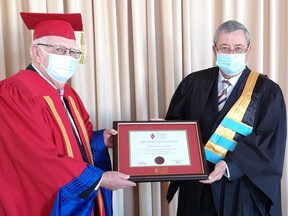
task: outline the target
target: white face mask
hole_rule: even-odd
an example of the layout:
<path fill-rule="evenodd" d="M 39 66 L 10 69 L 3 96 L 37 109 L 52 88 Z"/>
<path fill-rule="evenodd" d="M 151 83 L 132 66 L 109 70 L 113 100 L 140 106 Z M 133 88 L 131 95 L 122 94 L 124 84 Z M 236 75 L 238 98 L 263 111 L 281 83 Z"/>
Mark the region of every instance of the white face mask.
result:
<path fill-rule="evenodd" d="M 45 50 L 41 49 L 43 51 L 47 54 L 48 54 L 49 58 L 48 66 L 46 69 L 41 63 L 41 65 L 52 79 L 60 83 L 66 83 L 68 79 L 69 79 L 73 76 L 76 71 L 78 67 L 78 60 L 70 56 L 64 55 L 60 55 L 48 53 Z"/>
<path fill-rule="evenodd" d="M 224 73 L 230 76 L 233 76 L 244 70 L 246 66 L 245 57 L 246 54 L 229 54 L 217 53 L 217 57 L 216 64 Z"/>

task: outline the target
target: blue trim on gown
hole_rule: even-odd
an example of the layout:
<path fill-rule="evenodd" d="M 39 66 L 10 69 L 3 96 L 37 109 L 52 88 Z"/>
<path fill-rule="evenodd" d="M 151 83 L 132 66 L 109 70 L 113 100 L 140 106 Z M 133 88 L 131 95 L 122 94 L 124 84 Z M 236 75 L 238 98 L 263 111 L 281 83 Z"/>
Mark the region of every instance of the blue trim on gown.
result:
<path fill-rule="evenodd" d="M 104 130 L 94 131 L 93 136 L 91 142 L 91 148 L 93 156 L 93 159 L 95 166 L 88 164 L 82 173 L 76 178 L 64 186 L 60 188 L 57 194 L 51 214 L 51 215 L 55 216 L 72 215 L 91 216 L 93 209 L 95 199 L 99 189 L 101 189 L 103 196 L 105 204 L 106 216 L 113 216 L 112 205 L 112 191 L 108 190 L 104 188 L 100 188 L 97 190 L 92 190 L 88 197 L 83 198 L 79 196 L 86 190 L 89 190 L 93 185 L 95 186 L 100 182 L 103 172 L 112 170 L 111 162 L 109 154 L 104 142 L 103 136 Z"/>

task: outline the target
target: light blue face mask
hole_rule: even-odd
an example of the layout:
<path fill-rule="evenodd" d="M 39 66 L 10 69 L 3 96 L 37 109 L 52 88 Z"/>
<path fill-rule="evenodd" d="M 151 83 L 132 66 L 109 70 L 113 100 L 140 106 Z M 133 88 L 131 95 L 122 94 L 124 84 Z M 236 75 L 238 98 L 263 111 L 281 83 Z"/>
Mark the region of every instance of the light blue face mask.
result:
<path fill-rule="evenodd" d="M 46 69 L 41 63 L 41 65 L 45 70 L 50 77 L 56 81 L 60 83 L 66 83 L 68 79 L 69 79 L 73 76 L 76 71 L 78 67 L 78 60 L 70 56 L 64 55 L 60 55 L 48 53 L 44 50 L 43 51 L 49 55 L 49 61 L 48 66 Z"/>
<path fill-rule="evenodd" d="M 217 57 L 216 64 L 221 70 L 223 72 L 227 75 L 229 76 L 233 76 L 236 75 L 245 69 L 246 65 L 245 60 L 245 53 L 241 54 L 229 54 L 217 53 Z"/>

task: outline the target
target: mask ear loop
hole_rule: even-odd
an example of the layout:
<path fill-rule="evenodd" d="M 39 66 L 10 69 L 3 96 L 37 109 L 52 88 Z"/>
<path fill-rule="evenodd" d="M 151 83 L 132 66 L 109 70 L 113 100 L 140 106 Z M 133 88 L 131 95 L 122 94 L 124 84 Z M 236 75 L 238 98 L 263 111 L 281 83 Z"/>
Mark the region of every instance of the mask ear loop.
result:
<path fill-rule="evenodd" d="M 80 43 L 81 49 L 81 53 L 82 51 L 81 57 L 79 63 L 82 64 L 86 63 L 87 54 L 86 43 L 85 39 L 84 28 L 81 33 Z"/>

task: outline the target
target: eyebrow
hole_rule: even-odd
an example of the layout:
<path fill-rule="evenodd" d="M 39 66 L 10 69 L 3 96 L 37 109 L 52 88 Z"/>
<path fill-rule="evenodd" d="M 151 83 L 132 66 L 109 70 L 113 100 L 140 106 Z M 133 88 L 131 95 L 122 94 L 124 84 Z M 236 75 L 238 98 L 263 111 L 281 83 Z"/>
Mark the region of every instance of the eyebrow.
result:
<path fill-rule="evenodd" d="M 236 44 L 231 46 L 236 47 L 242 46 L 241 47 L 246 46 L 243 44 Z M 229 46 L 230 48 L 230 45 L 225 43 L 226 44 L 222 44 L 219 46 Z"/>

